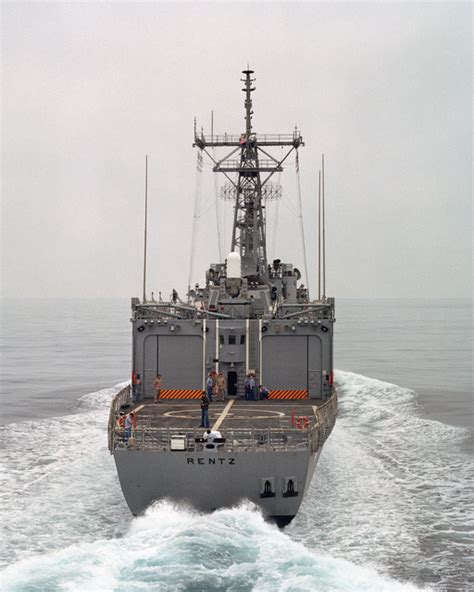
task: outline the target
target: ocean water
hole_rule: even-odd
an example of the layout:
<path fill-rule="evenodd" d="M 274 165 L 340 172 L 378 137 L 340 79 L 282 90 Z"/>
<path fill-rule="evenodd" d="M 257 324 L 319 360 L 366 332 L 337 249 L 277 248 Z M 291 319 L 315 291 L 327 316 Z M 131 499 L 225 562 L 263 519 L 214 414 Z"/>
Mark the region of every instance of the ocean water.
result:
<path fill-rule="evenodd" d="M 258 509 L 247 503 L 206 516 L 169 502 L 157 503 L 143 516 L 133 519 L 124 501 L 107 447 L 106 428 L 110 400 L 129 377 L 129 313 L 127 301 L 39 301 L 3 302 L 2 361 L 3 442 L 1 494 L 0 590 L 10 591 L 178 591 L 397 591 L 424 590 L 449 591 L 474 589 L 472 550 L 474 529 L 472 443 L 471 309 L 469 302 L 394 302 L 338 301 L 336 359 L 340 412 L 337 424 L 323 451 L 309 492 L 295 520 L 283 531 L 265 522 Z"/>

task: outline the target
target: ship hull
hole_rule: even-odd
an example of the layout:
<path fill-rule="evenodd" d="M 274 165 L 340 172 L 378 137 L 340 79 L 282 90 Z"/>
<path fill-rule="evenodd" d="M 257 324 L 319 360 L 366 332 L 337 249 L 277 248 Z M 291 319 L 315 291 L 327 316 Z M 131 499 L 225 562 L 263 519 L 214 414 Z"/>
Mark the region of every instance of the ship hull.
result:
<path fill-rule="evenodd" d="M 313 454 L 308 451 L 266 452 L 233 452 L 191 453 L 184 451 L 161 452 L 120 448 L 113 451 L 123 494 L 132 513 L 137 515 L 143 512 L 156 501 L 168 499 L 191 506 L 199 511 L 210 512 L 222 507 L 231 507 L 244 500 L 249 500 L 258 506 L 281 527 L 290 522 L 297 512 L 311 481 L 321 450 Z M 294 484 L 294 491 L 287 492 L 289 478 Z M 265 481 L 271 482 L 271 492 L 265 492 Z"/>

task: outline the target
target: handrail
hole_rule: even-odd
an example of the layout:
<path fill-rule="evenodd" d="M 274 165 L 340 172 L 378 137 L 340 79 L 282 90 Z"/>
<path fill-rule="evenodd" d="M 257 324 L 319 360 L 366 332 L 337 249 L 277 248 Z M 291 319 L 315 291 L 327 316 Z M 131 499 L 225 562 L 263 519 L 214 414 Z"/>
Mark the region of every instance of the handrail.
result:
<path fill-rule="evenodd" d="M 218 170 L 230 168 L 236 168 L 243 171 L 248 170 L 256 170 L 269 168 L 273 169 L 277 169 L 281 168 L 278 162 L 268 159 L 259 159 L 258 164 L 252 165 L 246 164 L 248 163 L 242 164 L 241 160 L 233 159 L 228 159 L 218 163 L 214 169 Z"/>
<path fill-rule="evenodd" d="M 114 436 L 116 425 L 117 419 L 121 408 L 126 405 L 131 403 L 131 387 L 132 386 L 128 385 L 120 390 L 114 397 L 111 404 L 109 416 L 108 429 L 108 449 L 112 452 L 114 448 Z"/>
<path fill-rule="evenodd" d="M 225 430 L 225 441 L 216 445 L 217 449 L 225 452 L 248 451 L 259 451 L 308 449 L 310 445 L 311 435 L 309 430 L 261 429 L 250 428 L 246 430 Z M 173 449 L 174 442 L 179 438 L 185 438 L 185 451 L 206 451 L 206 442 L 202 441 L 203 430 L 171 428 L 156 428 L 145 426 L 138 426 L 132 430 L 130 438 L 125 442 L 124 431 L 117 428 L 113 429 L 114 448 L 121 448 L 125 447 L 143 450 L 169 451 Z"/>
<path fill-rule="evenodd" d="M 317 408 L 316 412 L 317 424 L 318 428 L 313 435 L 314 436 L 312 444 L 313 451 L 315 451 L 323 446 L 323 445 L 331 433 L 336 421 L 338 406 L 337 393 L 334 385 L 332 388 L 331 396 L 324 404 Z"/>
<path fill-rule="evenodd" d="M 245 143 L 246 140 L 241 135 L 231 134 L 227 134 L 216 134 L 212 135 L 206 134 L 200 135 L 196 135 L 196 140 L 200 140 L 206 143 L 220 142 L 231 143 Z M 265 134 L 256 134 L 251 137 L 251 140 L 255 140 L 258 142 L 264 142 L 275 141 L 279 142 L 284 141 L 292 141 L 300 138 L 301 134 L 298 132 L 286 133 L 279 134 L 277 133 L 272 134 L 263 133 Z"/>
<path fill-rule="evenodd" d="M 294 427 L 241 428 L 237 429 L 223 430 L 225 442 L 217 444 L 217 449 L 226 452 L 309 450 L 314 453 L 321 447 L 329 436 L 334 426 L 337 413 L 337 395 L 334 386 L 329 400 L 315 410 L 314 419 L 310 418 L 309 426 L 301 429 Z M 152 416 L 140 414 L 139 421 L 136 427 L 132 430 L 130 438 L 126 438 L 124 430 L 117 426 L 117 421 L 122 406 L 130 403 L 130 384 L 115 396 L 112 402 L 109 419 L 108 433 L 109 449 L 111 453 L 117 448 L 130 448 L 144 450 L 171 451 L 174 440 L 178 437 L 185 439 L 185 450 L 195 452 L 206 451 L 205 444 L 202 440 L 204 429 L 200 429 L 181 427 L 152 427 Z"/>

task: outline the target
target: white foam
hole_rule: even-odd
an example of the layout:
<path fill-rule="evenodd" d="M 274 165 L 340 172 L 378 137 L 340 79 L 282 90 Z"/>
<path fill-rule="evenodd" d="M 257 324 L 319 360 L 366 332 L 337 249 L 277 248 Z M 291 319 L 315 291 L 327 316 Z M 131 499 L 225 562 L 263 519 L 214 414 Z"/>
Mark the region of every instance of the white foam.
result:
<path fill-rule="evenodd" d="M 257 590 L 262 592 L 287 591 L 347 591 L 388 592 L 416 590 L 414 586 L 398 583 L 368 568 L 324 554 L 313 553 L 271 525 L 264 522 L 259 512 L 248 503 L 233 509 L 218 511 L 211 515 L 201 515 L 168 503 L 160 503 L 148 511 L 146 515 L 133 521 L 128 531 L 123 537 L 72 546 L 57 552 L 23 560 L 5 569 L 2 574 L 3 585 L 11 592 L 27 588 L 60 589 L 71 591 L 141 590 L 158 589 L 162 592 L 180 590 Z"/>
<path fill-rule="evenodd" d="M 78 409 L 90 410 L 91 409 L 95 410 L 99 408 L 109 410 L 111 400 L 116 393 L 130 384 L 130 381 L 125 381 L 118 384 L 111 388 L 107 388 L 97 391 L 85 394 L 80 397 L 77 404 Z"/>
<path fill-rule="evenodd" d="M 473 486 L 472 462 L 459 446 L 466 436 L 466 430 L 417 417 L 416 393 L 408 389 L 351 373 L 338 371 L 336 377 L 339 396 L 340 412 L 333 434 L 325 446 L 309 494 L 289 532 L 309 547 L 320 549 L 329 545 L 331 552 L 361 564 L 371 560 L 375 566 L 386 565 L 394 573 L 413 573 L 414 578 L 423 569 L 443 588 L 447 587 L 445 578 L 457 570 L 461 579 L 468 570 L 465 553 L 459 552 L 460 537 L 452 534 L 462 528 L 462 538 L 472 537 L 473 532 L 471 491 Z M 433 530 L 442 516 L 452 527 L 451 534 L 443 538 Z"/>
<path fill-rule="evenodd" d="M 72 543 L 123 532 L 129 522 L 129 515 L 116 478 L 113 460 L 107 450 L 107 427 L 108 407 L 113 396 L 122 385 L 103 390 L 83 397 L 83 411 L 66 416 L 7 425 L 4 431 L 5 447 L 3 469 L 0 473 L 0 500 L 3 532 L 0 559 L 3 563 L 27 556 L 32 552 L 46 552 L 66 546 Z"/>
<path fill-rule="evenodd" d="M 113 461 L 107 450 L 107 423 L 110 399 L 126 383 L 81 397 L 75 414 L 57 418 L 10 425 L 5 430 L 4 468 L 0 471 L 3 536 L 1 540 L 4 577 L 9 590 L 41 589 L 90 590 L 147 590 L 158 584 L 160 590 L 178 590 L 183 581 L 195 589 L 280 590 L 408 590 L 410 586 L 388 579 L 387 573 L 411 581 L 424 581 L 423 570 L 443 589 L 456 582 L 456 573 L 467 574 L 468 539 L 472 534 L 470 490 L 472 483 L 468 457 L 459 448 L 467 431 L 417 417 L 416 393 L 407 389 L 340 370 L 336 374 L 341 410 L 334 432 L 326 444 L 314 479 L 298 517 L 283 533 L 264 522 L 260 514 L 249 505 L 204 516 L 183 508 L 161 504 L 141 518 L 132 519 L 122 496 Z"/>

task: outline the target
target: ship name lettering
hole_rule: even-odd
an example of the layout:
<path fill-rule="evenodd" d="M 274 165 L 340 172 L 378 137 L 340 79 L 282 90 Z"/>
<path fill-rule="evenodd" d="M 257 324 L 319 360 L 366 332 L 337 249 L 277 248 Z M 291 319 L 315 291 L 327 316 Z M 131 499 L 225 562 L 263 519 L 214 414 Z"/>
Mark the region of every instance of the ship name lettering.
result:
<path fill-rule="evenodd" d="M 201 457 L 196 458 L 190 457 L 186 457 L 187 464 L 197 464 L 201 465 L 208 464 L 214 464 L 212 465 L 218 464 L 222 465 L 226 464 L 231 465 L 235 465 L 235 458 L 219 458 L 211 457 L 206 459 Z"/>

